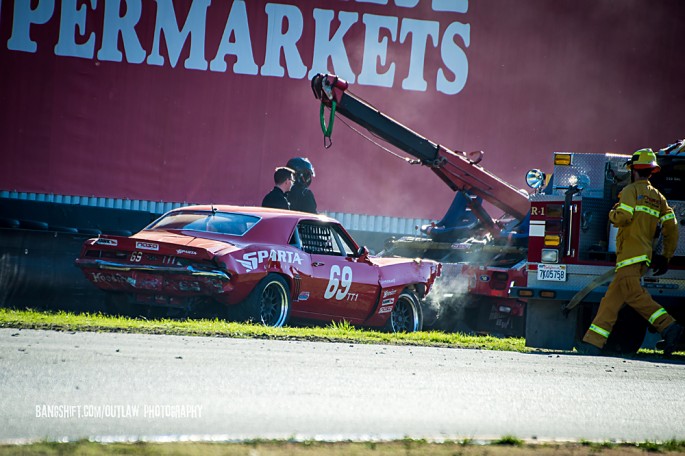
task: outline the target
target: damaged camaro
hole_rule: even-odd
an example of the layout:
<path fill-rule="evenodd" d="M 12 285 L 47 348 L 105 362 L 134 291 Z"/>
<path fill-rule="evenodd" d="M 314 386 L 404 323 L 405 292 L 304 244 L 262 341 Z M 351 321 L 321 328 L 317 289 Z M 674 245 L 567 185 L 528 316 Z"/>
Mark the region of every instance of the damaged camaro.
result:
<path fill-rule="evenodd" d="M 327 216 L 258 207 L 220 206 L 185 206 L 170 211 L 133 236 L 127 237 L 103 235 L 86 241 L 76 262 L 90 282 L 107 293 L 108 310 L 119 313 L 142 313 L 143 309 L 162 308 L 179 312 L 190 312 L 200 307 L 215 315 L 241 321 L 251 321 L 279 328 L 292 319 L 328 322 L 344 320 L 357 325 L 409 332 L 422 330 L 423 319 L 420 302 L 430 290 L 441 269 L 440 263 L 426 259 L 382 258 L 371 256 L 366 248 L 358 245 L 339 222 Z"/>

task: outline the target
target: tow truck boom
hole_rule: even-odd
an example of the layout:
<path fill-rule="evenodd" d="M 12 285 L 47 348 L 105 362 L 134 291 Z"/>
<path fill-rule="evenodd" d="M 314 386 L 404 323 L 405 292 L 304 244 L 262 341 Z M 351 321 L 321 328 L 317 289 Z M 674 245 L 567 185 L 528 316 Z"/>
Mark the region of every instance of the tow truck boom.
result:
<path fill-rule="evenodd" d="M 312 80 L 311 84 L 315 95 L 323 104 L 331 109 L 331 122 L 336 113 L 340 114 L 368 130 L 403 151 L 417 158 L 422 165 L 430 167 L 453 191 L 461 191 L 480 197 L 518 220 L 522 220 L 529 211 L 530 205 L 527 193 L 498 178 L 478 165 L 482 156 L 482 152 L 469 153 L 455 152 L 429 140 L 376 109 L 351 93 L 347 92 L 348 83 L 335 75 L 327 74 L 318 74 Z M 492 231 L 499 231 L 492 219 L 482 210 L 478 216 Z M 330 141 L 330 130 L 327 136 Z"/>

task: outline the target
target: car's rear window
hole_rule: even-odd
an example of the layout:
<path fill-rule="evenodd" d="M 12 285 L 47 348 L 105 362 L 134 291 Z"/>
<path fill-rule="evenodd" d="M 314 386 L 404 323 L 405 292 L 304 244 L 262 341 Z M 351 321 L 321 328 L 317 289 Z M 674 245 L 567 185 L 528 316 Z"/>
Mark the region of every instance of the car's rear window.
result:
<path fill-rule="evenodd" d="M 170 213 L 166 215 L 154 222 L 145 229 L 150 230 L 189 230 L 220 233 L 229 235 L 242 236 L 261 220 L 259 217 L 250 215 L 235 213 L 203 211 L 182 211 Z"/>

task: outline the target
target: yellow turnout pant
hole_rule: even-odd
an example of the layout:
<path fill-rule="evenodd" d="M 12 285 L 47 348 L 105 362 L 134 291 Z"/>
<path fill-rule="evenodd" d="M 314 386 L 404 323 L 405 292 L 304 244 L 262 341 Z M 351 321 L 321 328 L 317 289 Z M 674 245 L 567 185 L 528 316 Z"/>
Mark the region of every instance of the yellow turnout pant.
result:
<path fill-rule="evenodd" d="M 668 326 L 675 321 L 659 304 L 655 302 L 649 294 L 640 284 L 640 279 L 648 267 L 644 263 L 637 263 L 618 269 L 614 278 L 610 284 L 605 295 L 602 299 L 597 313 L 590 327 L 584 336 L 583 341 L 598 347 L 603 348 L 616 322 L 619 311 L 626 304 L 630 306 L 649 322 L 661 333 Z"/>

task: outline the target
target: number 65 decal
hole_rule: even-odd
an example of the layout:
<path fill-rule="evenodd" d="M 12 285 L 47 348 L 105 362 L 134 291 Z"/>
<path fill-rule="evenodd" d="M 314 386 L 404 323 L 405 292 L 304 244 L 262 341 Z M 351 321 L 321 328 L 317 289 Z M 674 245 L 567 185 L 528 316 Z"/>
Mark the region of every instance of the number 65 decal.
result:
<path fill-rule="evenodd" d="M 337 300 L 341 300 L 345 298 L 349 291 L 352 283 L 352 269 L 348 266 L 343 267 L 341 272 L 340 266 L 334 265 L 331 268 L 329 281 L 324 296 L 325 299 L 330 299 L 334 297 Z"/>

